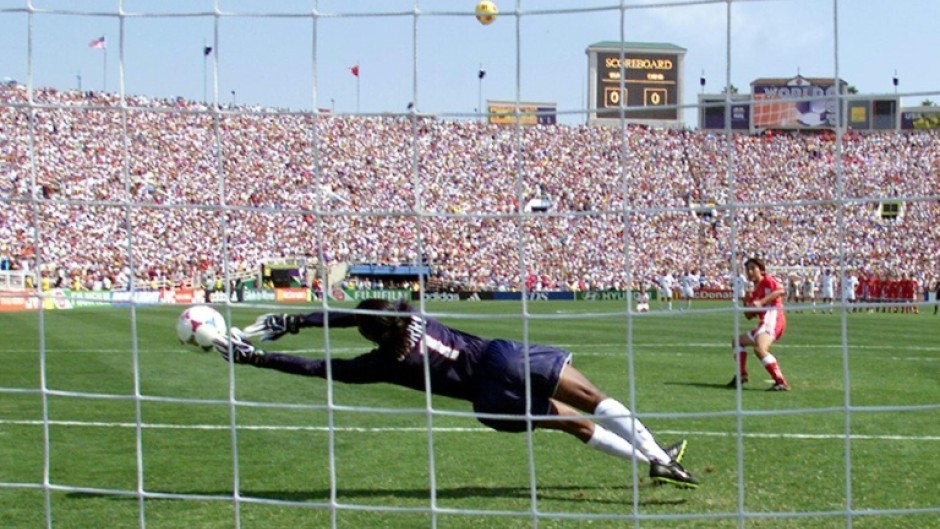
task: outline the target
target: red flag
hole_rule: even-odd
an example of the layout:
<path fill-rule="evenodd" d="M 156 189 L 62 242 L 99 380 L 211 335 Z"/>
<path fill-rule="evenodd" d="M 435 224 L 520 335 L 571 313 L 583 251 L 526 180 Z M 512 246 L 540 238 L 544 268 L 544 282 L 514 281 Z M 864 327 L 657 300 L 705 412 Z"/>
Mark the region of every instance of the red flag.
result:
<path fill-rule="evenodd" d="M 96 49 L 106 49 L 106 40 L 104 36 L 94 39 L 89 42 L 89 47 Z"/>
<path fill-rule="evenodd" d="M 356 65 L 349 68 L 351 72 L 354 76 L 359 77 L 359 67 L 360 66 Z"/>

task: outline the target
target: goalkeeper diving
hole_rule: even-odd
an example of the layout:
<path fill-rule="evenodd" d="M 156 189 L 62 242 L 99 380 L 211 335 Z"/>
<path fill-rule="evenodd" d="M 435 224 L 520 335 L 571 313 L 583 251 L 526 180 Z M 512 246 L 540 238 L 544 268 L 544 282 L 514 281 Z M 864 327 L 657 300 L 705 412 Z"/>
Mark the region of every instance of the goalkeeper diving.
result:
<path fill-rule="evenodd" d="M 687 444 L 684 439 L 666 448 L 661 447 L 644 424 L 622 403 L 606 395 L 570 364 L 572 353 L 552 346 L 529 344 L 503 339 L 486 339 L 446 326 L 435 318 L 419 314 L 408 302 L 368 299 L 359 303 L 354 310 L 317 311 L 304 314 L 264 314 L 242 332 L 235 329 L 227 336 L 219 335 L 213 344 L 225 360 L 297 375 L 327 378 L 327 361 L 262 350 L 251 343 L 251 337 L 269 342 L 310 327 L 357 328 L 360 334 L 376 346 L 370 351 L 351 359 L 330 359 L 329 367 L 333 381 L 352 384 L 387 383 L 471 402 L 480 422 L 500 432 L 523 432 L 532 427 L 559 430 L 572 435 L 592 448 L 623 459 L 633 458 L 649 465 L 649 474 L 653 483 L 666 483 L 685 488 L 697 488 L 700 484 L 680 463 Z M 526 346 L 528 350 L 528 368 L 531 379 L 531 421 L 526 419 Z M 428 365 L 430 388 L 425 387 L 425 360 Z M 593 421 L 581 413 L 594 415 Z"/>

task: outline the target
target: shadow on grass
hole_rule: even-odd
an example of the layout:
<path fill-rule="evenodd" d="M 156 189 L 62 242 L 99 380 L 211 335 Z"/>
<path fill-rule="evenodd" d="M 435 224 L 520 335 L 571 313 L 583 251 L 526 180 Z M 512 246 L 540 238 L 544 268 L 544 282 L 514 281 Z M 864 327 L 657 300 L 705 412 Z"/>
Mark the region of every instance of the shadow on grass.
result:
<path fill-rule="evenodd" d="M 665 382 L 662 384 L 669 385 L 704 388 L 711 389 L 716 389 L 732 393 L 736 388 L 727 386 L 727 383 L 712 383 L 690 382 Z M 763 388 L 753 385 L 753 383 L 747 383 L 742 386 L 742 391 L 764 390 L 767 388 Z"/>
<path fill-rule="evenodd" d="M 588 487 L 582 486 L 538 486 L 538 499 L 545 501 L 558 501 L 585 502 L 622 505 L 629 502 L 619 497 L 628 494 L 633 490 L 631 485 L 609 487 L 605 486 Z M 441 488 L 437 490 L 437 500 L 492 499 L 529 499 L 532 493 L 528 487 L 484 487 L 475 486 Z M 356 499 L 381 498 L 403 498 L 419 500 L 431 498 L 428 489 L 369 489 L 339 488 L 336 496 L 341 503 Z M 330 489 L 318 489 L 305 491 L 259 490 L 242 489 L 239 494 L 243 498 L 253 498 L 291 502 L 328 502 L 330 497 Z M 132 495 L 113 495 L 101 493 L 71 492 L 66 495 L 71 499 L 82 499 L 103 498 L 136 501 L 136 497 Z M 200 491 L 174 492 L 170 494 L 190 495 L 214 499 L 230 499 L 233 494 L 231 490 L 218 490 L 216 491 Z M 639 505 L 676 505 L 686 503 L 685 497 L 640 499 Z M 642 482 L 639 486 L 640 491 L 657 489 L 661 486 Z M 174 501 L 175 498 L 152 498 L 147 501 L 164 500 Z M 611 491 L 617 491 L 616 498 L 609 497 Z M 676 494 L 683 494 L 677 490 Z"/>

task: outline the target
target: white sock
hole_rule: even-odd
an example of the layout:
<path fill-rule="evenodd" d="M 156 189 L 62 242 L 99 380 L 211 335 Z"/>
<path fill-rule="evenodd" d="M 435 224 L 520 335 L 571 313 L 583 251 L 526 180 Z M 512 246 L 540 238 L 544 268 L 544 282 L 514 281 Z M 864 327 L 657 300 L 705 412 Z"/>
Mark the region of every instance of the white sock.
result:
<path fill-rule="evenodd" d="M 650 461 L 666 464 L 670 462 L 670 458 L 656 442 L 652 435 L 642 422 L 637 418 L 620 402 L 610 397 L 598 404 L 594 412 L 597 417 L 596 421 L 601 423 L 607 428 L 633 446 Z"/>
<path fill-rule="evenodd" d="M 602 452 L 621 458 L 628 459 L 635 459 L 641 463 L 649 463 L 648 458 L 636 449 L 628 442 L 624 439 L 599 425 L 595 424 L 595 428 L 592 437 L 587 441 L 587 445 Z"/>

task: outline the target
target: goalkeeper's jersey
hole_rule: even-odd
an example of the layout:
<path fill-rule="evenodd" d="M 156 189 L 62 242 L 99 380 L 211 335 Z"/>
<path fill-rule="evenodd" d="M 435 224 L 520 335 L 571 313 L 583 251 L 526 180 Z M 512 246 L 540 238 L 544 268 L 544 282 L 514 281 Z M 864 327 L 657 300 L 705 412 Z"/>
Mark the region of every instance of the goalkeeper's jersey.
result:
<path fill-rule="evenodd" d="M 384 382 L 421 390 L 425 389 L 424 355 L 427 354 L 431 391 L 436 394 L 473 401 L 473 380 L 474 370 L 484 356 L 490 341 L 446 326 L 434 318 L 415 314 L 411 314 L 411 320 L 408 327 L 410 351 L 400 360 L 375 350 L 351 359 L 334 358 L 329 362 L 330 374 L 334 380 L 346 383 L 367 383 Z M 267 353 L 265 367 L 277 369 L 285 372 L 326 378 L 328 363 L 321 359 L 308 359 L 285 354 Z M 302 326 L 355 327 L 355 315 L 346 312 L 316 312 L 305 315 Z"/>

